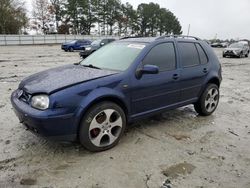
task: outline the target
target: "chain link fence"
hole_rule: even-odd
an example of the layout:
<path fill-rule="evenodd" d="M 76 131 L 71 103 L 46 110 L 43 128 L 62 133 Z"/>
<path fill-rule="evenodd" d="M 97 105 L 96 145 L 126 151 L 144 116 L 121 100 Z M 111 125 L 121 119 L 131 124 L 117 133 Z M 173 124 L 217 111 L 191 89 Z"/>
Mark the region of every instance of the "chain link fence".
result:
<path fill-rule="evenodd" d="M 17 45 L 33 45 L 52 44 L 59 44 L 70 41 L 80 39 L 88 39 L 94 41 L 92 40 L 107 38 L 114 38 L 118 39 L 118 37 L 110 36 L 101 36 L 81 35 L 0 35 L 0 46 Z"/>

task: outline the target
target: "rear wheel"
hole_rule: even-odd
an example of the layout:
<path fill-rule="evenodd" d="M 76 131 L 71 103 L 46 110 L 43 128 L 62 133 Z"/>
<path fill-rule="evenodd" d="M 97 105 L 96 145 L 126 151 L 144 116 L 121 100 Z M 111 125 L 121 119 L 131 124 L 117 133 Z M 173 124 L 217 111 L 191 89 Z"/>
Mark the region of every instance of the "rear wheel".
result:
<path fill-rule="evenodd" d="M 114 103 L 110 102 L 102 102 L 95 105 L 88 110 L 83 119 L 80 126 L 79 135 L 80 143 L 87 149 L 91 151 L 103 151 L 111 148 L 115 146 L 119 141 L 123 133 L 126 126 L 126 118 L 123 110 L 119 106 Z"/>
<path fill-rule="evenodd" d="M 194 104 L 194 109 L 195 107 L 196 112 L 203 116 L 207 116 L 212 114 L 216 109 L 218 105 L 219 101 L 219 89 L 217 85 L 213 84 L 209 84 L 205 90 L 200 97 L 199 101 L 198 102 Z"/>

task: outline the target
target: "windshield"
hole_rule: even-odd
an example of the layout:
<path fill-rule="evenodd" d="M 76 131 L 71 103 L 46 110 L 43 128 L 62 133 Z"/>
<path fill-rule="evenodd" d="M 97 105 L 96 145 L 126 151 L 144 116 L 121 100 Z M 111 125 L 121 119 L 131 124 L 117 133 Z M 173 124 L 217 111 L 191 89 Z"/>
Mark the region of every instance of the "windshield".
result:
<path fill-rule="evenodd" d="M 145 46 L 145 44 L 131 43 L 111 43 L 101 48 L 91 55 L 89 56 L 80 63 L 82 65 L 90 65 L 101 68 L 102 69 L 106 69 L 122 71 L 126 70 L 128 68 L 138 55 Z"/>
<path fill-rule="evenodd" d="M 231 48 L 242 48 L 243 46 L 243 44 L 241 43 L 234 43 L 229 46 Z"/>
<path fill-rule="evenodd" d="M 72 40 L 74 41 L 70 41 L 69 43 L 74 43 L 78 41 L 76 40 Z"/>
<path fill-rule="evenodd" d="M 92 42 L 91 45 L 99 45 L 101 41 L 102 40 L 96 40 Z"/>

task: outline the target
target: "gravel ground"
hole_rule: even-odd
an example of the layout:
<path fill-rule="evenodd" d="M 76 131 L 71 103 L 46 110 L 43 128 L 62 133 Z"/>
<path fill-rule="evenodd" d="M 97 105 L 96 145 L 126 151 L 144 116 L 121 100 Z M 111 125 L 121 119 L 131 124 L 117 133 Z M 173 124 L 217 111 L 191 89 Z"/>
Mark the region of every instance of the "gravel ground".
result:
<path fill-rule="evenodd" d="M 135 123 L 128 128 L 120 143 L 113 149 L 99 153 L 91 153 L 87 151 L 78 144 L 65 144 L 52 142 L 38 137 L 25 130 L 14 114 L 9 98 L 12 91 L 17 88 L 19 82 L 25 77 L 36 72 L 65 64 L 70 64 L 80 60 L 77 52 L 69 53 L 61 51 L 59 46 L 11 46 L 7 47 L 0 47 L 0 89 L 1 93 L 0 104 L 0 187 L 57 187 L 130 188 L 158 188 L 166 181 L 170 187 L 211 188 L 250 188 L 250 104 L 250 58 L 221 58 L 222 49 L 215 49 L 222 64 L 223 70 L 223 81 L 221 87 L 221 98 L 218 108 L 214 114 L 208 117 L 202 117 L 198 116 L 191 105 L 164 113 Z"/>

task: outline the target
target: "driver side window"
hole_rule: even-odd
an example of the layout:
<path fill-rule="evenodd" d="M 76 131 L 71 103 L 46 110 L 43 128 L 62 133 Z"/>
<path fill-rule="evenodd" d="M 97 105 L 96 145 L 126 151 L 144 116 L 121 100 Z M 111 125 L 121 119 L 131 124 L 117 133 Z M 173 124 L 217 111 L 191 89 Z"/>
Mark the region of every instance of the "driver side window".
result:
<path fill-rule="evenodd" d="M 146 56 L 143 61 L 143 64 L 146 65 L 146 64 L 155 65 L 159 67 L 159 71 L 165 71 L 172 70 L 176 69 L 176 58 L 174 44 L 171 42 L 167 42 L 169 43 L 163 43 L 159 44 L 151 49 L 149 53 Z"/>

